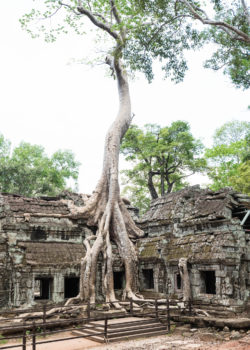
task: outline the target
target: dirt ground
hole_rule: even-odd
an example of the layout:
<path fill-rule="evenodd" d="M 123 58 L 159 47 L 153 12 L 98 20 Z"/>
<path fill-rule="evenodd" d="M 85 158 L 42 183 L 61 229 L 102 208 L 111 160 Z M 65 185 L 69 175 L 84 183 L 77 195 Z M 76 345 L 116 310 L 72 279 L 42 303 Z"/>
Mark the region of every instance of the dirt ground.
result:
<path fill-rule="evenodd" d="M 236 340 L 225 340 L 224 338 L 220 340 L 211 332 L 204 330 L 204 332 L 200 332 L 200 331 L 190 335 L 183 335 L 173 332 L 172 334 L 148 338 L 119 342 L 120 343 L 100 344 L 90 340 L 80 338 L 71 340 L 54 342 L 37 345 L 37 350 L 83 350 L 87 349 L 96 350 L 171 350 L 250 350 L 250 334 L 242 334 L 241 338 Z M 65 332 L 60 334 L 60 338 L 72 337 L 71 333 Z M 1 344 L 0 348 L 11 345 L 11 343 L 6 344 Z M 27 345 L 27 350 L 31 350 L 32 349 L 31 345 Z M 59 335 L 48 338 L 51 340 Z M 15 349 L 22 349 L 21 344 L 20 347 L 16 347 Z M 39 341 L 43 341 L 43 338 L 40 338 Z"/>
<path fill-rule="evenodd" d="M 169 336 L 161 336 L 153 338 L 139 339 L 134 341 L 124 342 L 114 344 L 110 344 L 105 346 L 99 347 L 94 347 L 90 350 L 132 350 L 130 349 L 137 350 L 250 350 L 250 335 L 239 340 L 235 341 L 227 341 L 222 343 L 213 341 L 202 341 L 198 338 L 186 338 L 179 335 L 173 335 Z"/>

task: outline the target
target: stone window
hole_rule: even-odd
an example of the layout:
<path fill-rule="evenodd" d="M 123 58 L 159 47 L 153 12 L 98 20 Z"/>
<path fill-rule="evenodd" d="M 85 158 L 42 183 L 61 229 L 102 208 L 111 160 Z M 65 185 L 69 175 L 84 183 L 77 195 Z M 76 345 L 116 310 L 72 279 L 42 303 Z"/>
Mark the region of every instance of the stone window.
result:
<path fill-rule="evenodd" d="M 115 271 L 113 272 L 114 284 L 114 289 L 116 290 L 120 290 L 124 288 L 125 288 L 125 275 L 124 271 Z"/>
<path fill-rule="evenodd" d="M 69 298 L 77 296 L 79 292 L 79 277 L 65 277 L 64 280 L 64 298 Z"/>
<path fill-rule="evenodd" d="M 53 278 L 37 278 L 35 279 L 34 298 L 36 300 L 42 300 L 51 299 L 52 289 Z"/>
<path fill-rule="evenodd" d="M 144 269 L 142 270 L 143 282 L 143 289 L 154 289 L 154 276 L 153 269 Z"/>
<path fill-rule="evenodd" d="M 215 271 L 200 271 L 201 283 L 201 293 L 212 294 L 216 294 L 216 282 Z"/>
<path fill-rule="evenodd" d="M 176 273 L 175 276 L 175 289 L 177 290 L 181 290 L 182 288 L 182 282 L 181 275 L 178 273 Z"/>
<path fill-rule="evenodd" d="M 33 227 L 31 234 L 31 240 L 34 241 L 42 240 L 46 240 L 47 238 L 46 232 L 39 226 L 37 227 Z"/>

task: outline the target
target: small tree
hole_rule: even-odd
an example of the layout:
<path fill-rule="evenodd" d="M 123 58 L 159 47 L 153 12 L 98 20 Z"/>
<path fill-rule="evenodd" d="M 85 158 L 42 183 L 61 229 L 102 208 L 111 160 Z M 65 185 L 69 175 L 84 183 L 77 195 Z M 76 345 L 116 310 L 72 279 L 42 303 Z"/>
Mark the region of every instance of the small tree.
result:
<path fill-rule="evenodd" d="M 67 150 L 65 151 L 60 150 L 56 152 L 50 157 L 46 155 L 43 147 L 23 142 L 11 152 L 10 142 L 6 141 L 2 135 L 0 135 L 0 192 L 18 193 L 27 196 L 50 195 L 56 195 L 66 189 L 70 189 L 67 185 L 67 180 L 73 180 L 75 190 L 77 187 L 77 182 L 80 163 L 75 160 L 72 152 Z"/>
<path fill-rule="evenodd" d="M 200 141 L 195 139 L 190 132 L 190 128 L 187 122 L 177 121 L 172 123 L 169 127 L 161 127 L 155 124 L 145 125 L 144 130 L 135 125 L 131 125 L 124 138 L 121 147 L 121 151 L 126 157 L 125 159 L 132 162 L 134 168 L 123 171 L 130 181 L 139 192 L 139 188 L 147 187 L 152 199 L 154 199 L 165 194 L 181 188 L 185 185 L 184 180 L 188 177 L 195 173 L 204 171 L 206 167 L 206 162 L 204 158 L 200 157 L 203 147 Z M 133 190 L 133 195 L 136 191 L 137 190 Z"/>
<path fill-rule="evenodd" d="M 228 186 L 230 187 L 234 187 L 239 190 L 237 183 L 240 184 L 245 181 L 240 176 L 248 172 L 247 164 L 243 166 L 243 165 L 247 160 L 249 153 L 249 145 L 250 123 L 248 122 L 233 121 L 224 124 L 223 126 L 215 131 L 214 140 L 214 146 L 211 148 L 206 150 L 205 154 L 208 161 L 209 167 L 208 175 L 212 182 L 211 188 L 215 190 Z"/>

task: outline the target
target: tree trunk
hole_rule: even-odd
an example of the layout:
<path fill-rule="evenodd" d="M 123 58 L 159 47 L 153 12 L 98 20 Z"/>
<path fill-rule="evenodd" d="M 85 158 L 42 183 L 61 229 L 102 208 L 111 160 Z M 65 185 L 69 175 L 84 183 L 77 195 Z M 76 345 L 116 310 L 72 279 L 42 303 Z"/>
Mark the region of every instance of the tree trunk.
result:
<path fill-rule="evenodd" d="M 160 180 L 161 178 L 161 196 L 164 196 L 165 192 L 165 183 L 164 179 L 165 181 L 164 177 L 164 173 L 161 169 Z"/>
<path fill-rule="evenodd" d="M 187 259 L 185 258 L 181 258 L 179 259 L 179 263 L 178 265 L 182 281 L 183 285 L 183 302 L 191 300 L 191 288 L 189 276 L 187 265 Z"/>
<path fill-rule="evenodd" d="M 171 193 L 173 188 L 174 182 L 172 182 L 168 184 L 167 194 L 168 192 L 168 194 Z"/>
<path fill-rule="evenodd" d="M 126 284 L 123 295 L 129 298 L 138 299 L 135 295 L 137 291 L 137 255 L 133 244 L 129 237 L 135 238 L 143 235 L 143 231 L 136 227 L 127 209 L 120 196 L 118 177 L 118 173 L 119 151 L 122 138 L 129 127 L 131 120 L 131 110 L 129 88 L 126 73 L 122 70 L 120 59 L 107 59 L 107 63 L 113 68 L 117 79 L 120 104 L 117 116 L 106 135 L 102 175 L 91 197 L 89 198 L 84 207 L 78 209 L 75 207 L 71 209 L 72 214 L 81 217 L 88 217 L 88 225 L 97 225 L 98 229 L 95 236 L 86 237 L 84 242 L 86 249 L 86 254 L 81 263 L 80 293 L 79 295 L 80 299 L 94 303 L 96 295 L 95 287 L 96 285 L 96 279 L 97 261 L 100 253 L 102 253 L 104 258 L 103 273 L 103 287 L 106 298 L 106 302 L 111 302 L 116 307 L 120 307 L 115 298 L 112 263 L 112 240 L 116 244 L 125 269 Z"/>
<path fill-rule="evenodd" d="M 148 188 L 150 192 L 151 198 L 154 199 L 158 198 L 158 195 L 155 189 L 153 182 L 153 173 L 150 171 L 149 170 L 148 177 Z"/>

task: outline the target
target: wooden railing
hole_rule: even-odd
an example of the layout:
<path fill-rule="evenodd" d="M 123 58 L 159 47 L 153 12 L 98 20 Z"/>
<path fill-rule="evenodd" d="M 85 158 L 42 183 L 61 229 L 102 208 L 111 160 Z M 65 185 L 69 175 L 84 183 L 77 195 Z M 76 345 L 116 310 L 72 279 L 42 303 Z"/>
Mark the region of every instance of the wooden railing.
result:
<path fill-rule="evenodd" d="M 84 325 L 96 320 L 104 320 L 102 332 L 95 334 L 102 336 L 106 339 L 108 338 L 108 323 L 111 318 L 124 318 L 129 316 L 134 317 L 151 317 L 157 320 L 162 321 L 166 324 L 168 333 L 170 329 L 171 307 L 179 305 L 177 301 L 171 301 L 168 298 L 164 299 L 156 299 L 151 306 L 144 305 L 144 309 L 151 309 L 147 312 L 137 312 L 134 306 L 140 304 L 146 304 L 148 300 L 129 301 L 129 312 L 120 315 L 114 314 L 113 316 L 106 313 L 102 316 L 91 317 L 91 310 L 95 310 L 98 304 L 83 303 L 81 304 L 75 305 L 75 307 L 86 306 L 86 311 L 84 317 L 78 317 L 70 319 L 65 319 L 50 321 L 48 313 L 49 309 L 46 304 L 39 308 L 28 309 L 24 310 L 5 310 L 4 312 L 0 312 L 0 315 L 12 314 L 17 316 L 15 317 L 6 317 L 0 319 L 0 324 L 13 320 L 24 319 L 17 315 L 27 312 L 32 316 L 41 318 L 43 322 L 35 322 L 34 320 L 31 322 L 20 322 L 20 324 L 7 326 L 7 325 L 0 326 L 0 334 L 4 334 L 13 333 L 9 336 L 1 336 L 0 341 L 0 350 L 7 349 L 21 348 L 22 350 L 26 350 L 28 345 L 32 344 L 32 350 L 36 350 L 36 346 L 40 344 L 50 343 L 87 337 L 86 335 L 67 337 L 68 338 L 45 339 L 46 337 L 63 332 L 76 330 L 76 328 L 71 327 L 67 329 L 67 325 L 77 325 L 77 330 L 83 330 L 88 327 L 84 326 Z M 184 308 L 178 308 L 178 310 L 184 311 L 188 314 L 192 314 L 192 304 L 191 301 L 184 304 Z M 8 345 L 2 342 L 19 339 L 21 343 Z M 72 304 L 71 306 L 59 306 L 61 308 L 65 310 L 75 308 Z M 51 329 L 59 326 L 65 328 L 55 331 Z M 164 308 L 159 309 L 159 305 L 165 305 Z M 45 338 L 37 340 L 38 336 Z M 41 314 L 37 316 L 37 312 L 41 312 Z M 53 308 L 58 306 L 54 304 Z"/>

